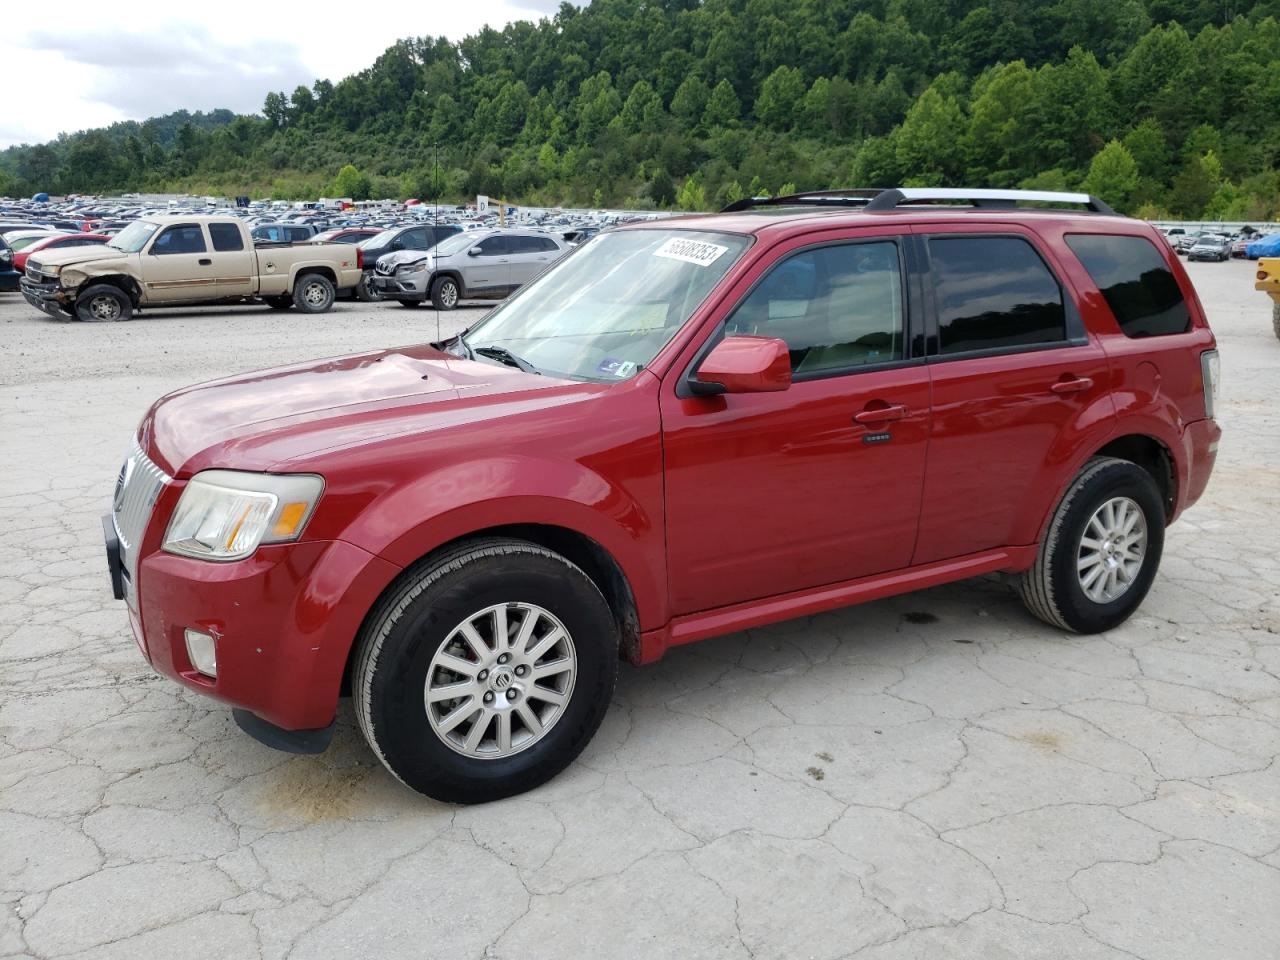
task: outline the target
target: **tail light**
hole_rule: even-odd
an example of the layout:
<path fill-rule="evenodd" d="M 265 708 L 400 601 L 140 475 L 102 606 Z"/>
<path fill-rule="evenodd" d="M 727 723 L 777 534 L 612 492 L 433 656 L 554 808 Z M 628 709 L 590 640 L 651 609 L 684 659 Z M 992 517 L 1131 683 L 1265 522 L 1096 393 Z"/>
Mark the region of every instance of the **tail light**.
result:
<path fill-rule="evenodd" d="M 356 251 L 356 264 L 357 268 L 363 270 L 364 264 L 363 250 L 357 246 Z"/>
<path fill-rule="evenodd" d="M 1209 350 L 1201 353 L 1201 361 L 1205 408 L 1205 414 L 1208 419 L 1215 419 L 1216 401 L 1219 393 L 1220 371 L 1219 353 L 1215 350 Z"/>

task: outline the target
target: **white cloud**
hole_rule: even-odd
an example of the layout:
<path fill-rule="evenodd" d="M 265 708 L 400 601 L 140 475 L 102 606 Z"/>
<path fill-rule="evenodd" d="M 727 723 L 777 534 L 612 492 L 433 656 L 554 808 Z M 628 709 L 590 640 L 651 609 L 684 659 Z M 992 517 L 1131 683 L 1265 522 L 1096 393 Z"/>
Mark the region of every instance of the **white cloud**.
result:
<path fill-rule="evenodd" d="M 10 81 L 8 107 L 0 112 L 0 148 L 16 143 L 48 141 L 63 133 L 185 109 L 193 111 L 225 107 L 241 112 L 259 112 L 265 95 L 272 90 L 289 91 L 320 78 L 336 81 L 368 66 L 395 40 L 409 36 L 446 36 L 456 41 L 488 24 L 498 29 L 510 21 L 552 15 L 559 6 L 558 0 L 470 0 L 466 3 L 383 0 L 375 5 L 332 3 L 321 5 L 269 4 L 247 0 L 226 0 L 173 13 L 175 5 L 148 0 L 110 4 L 69 0 L 58 5 L 56 23 L 27 26 L 21 18 L 8 18 L 0 39 L 0 60 Z"/>

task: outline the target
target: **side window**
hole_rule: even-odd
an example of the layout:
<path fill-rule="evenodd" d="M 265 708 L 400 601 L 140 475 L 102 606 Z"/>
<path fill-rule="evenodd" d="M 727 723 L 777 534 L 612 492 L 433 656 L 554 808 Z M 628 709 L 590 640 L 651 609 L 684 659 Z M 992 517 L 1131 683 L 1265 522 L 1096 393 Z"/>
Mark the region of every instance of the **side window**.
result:
<path fill-rule="evenodd" d="M 158 255 L 203 253 L 207 250 L 202 231 L 198 224 L 180 224 L 166 228 L 157 239 L 151 249 L 151 253 Z"/>
<path fill-rule="evenodd" d="M 506 254 L 510 252 L 509 239 L 506 235 L 497 235 L 486 238 L 479 243 L 481 252 L 480 256 L 497 256 Z"/>
<path fill-rule="evenodd" d="M 1076 234 L 1065 237 L 1068 244 L 1098 287 L 1125 335 L 1131 338 L 1166 335 L 1186 332 L 1190 326 L 1190 313 L 1177 282 L 1164 259 L 1150 241 L 1143 237 L 1093 234 Z"/>
<path fill-rule="evenodd" d="M 415 228 L 405 233 L 402 238 L 405 249 L 416 250 L 424 250 L 429 249 L 431 242 L 427 228 Z"/>
<path fill-rule="evenodd" d="M 509 252 L 517 254 L 532 254 L 541 252 L 539 238 L 528 236 L 511 236 L 509 240 L 510 249 Z"/>
<path fill-rule="evenodd" d="M 729 317 L 725 332 L 777 337 L 788 344 L 794 374 L 798 376 L 903 359 L 904 325 L 903 287 L 898 246 L 893 240 L 827 246 L 799 253 L 776 265 Z"/>
<path fill-rule="evenodd" d="M 240 229 L 235 224 L 212 223 L 208 226 L 213 249 L 220 252 L 229 252 L 243 250 L 243 241 Z"/>
<path fill-rule="evenodd" d="M 545 237 L 537 238 L 539 252 L 558 252 L 560 248 L 552 239 Z"/>
<path fill-rule="evenodd" d="M 310 230 L 304 227 L 290 227 L 288 230 L 288 238 L 291 243 L 304 242 L 310 239 L 311 235 Z"/>
<path fill-rule="evenodd" d="M 1066 318 L 1061 288 L 1041 258 L 1025 239 L 1009 237 L 934 237 L 928 241 L 939 330 L 940 351 L 943 355 L 1062 341 L 1066 340 Z"/>

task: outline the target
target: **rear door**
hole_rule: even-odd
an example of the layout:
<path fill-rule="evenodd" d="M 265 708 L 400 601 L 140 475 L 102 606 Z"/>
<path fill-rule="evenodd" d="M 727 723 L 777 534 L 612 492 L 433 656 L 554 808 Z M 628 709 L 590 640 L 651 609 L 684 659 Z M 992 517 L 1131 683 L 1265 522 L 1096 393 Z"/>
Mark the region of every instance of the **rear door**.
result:
<path fill-rule="evenodd" d="M 209 255 L 212 265 L 216 294 L 220 297 L 250 296 L 254 291 L 254 279 L 255 265 L 253 255 L 246 247 L 242 227 L 233 223 L 209 223 L 208 228 L 211 249 Z"/>
<path fill-rule="evenodd" d="M 815 245 L 813 237 L 793 241 L 773 255 L 766 271 L 747 274 L 721 307 L 703 351 L 725 335 L 755 335 L 782 338 L 790 349 L 794 382 L 785 392 L 700 396 L 683 395 L 679 384 L 664 383 L 662 410 L 671 612 L 681 615 L 907 567 L 915 541 L 929 432 L 929 375 L 923 356 L 923 337 L 914 336 L 915 312 L 908 309 L 907 238 L 888 230 L 830 233 L 828 242 Z M 674 371 L 683 382 L 684 365 Z"/>
<path fill-rule="evenodd" d="M 1109 399 L 1109 367 L 1101 345 L 1087 333 L 1070 289 L 1061 280 L 1036 236 L 1013 225 L 944 225 L 918 228 L 917 250 L 928 267 L 924 284 L 928 316 L 933 413 L 918 542 L 912 563 L 926 563 L 1000 547 L 1035 543 L 1043 503 L 1060 489 L 1063 454 L 1082 425 L 1115 414 Z"/>
<path fill-rule="evenodd" d="M 511 248 L 510 259 L 510 283 L 514 286 L 520 286 L 532 279 L 553 259 L 553 254 L 547 248 L 556 249 L 553 241 L 548 238 L 534 235 L 512 235 L 507 238 Z"/>
<path fill-rule="evenodd" d="M 141 262 L 147 299 L 156 302 L 173 302 L 216 297 L 213 264 L 204 230 L 199 223 L 178 223 L 166 226 L 156 235 Z"/>

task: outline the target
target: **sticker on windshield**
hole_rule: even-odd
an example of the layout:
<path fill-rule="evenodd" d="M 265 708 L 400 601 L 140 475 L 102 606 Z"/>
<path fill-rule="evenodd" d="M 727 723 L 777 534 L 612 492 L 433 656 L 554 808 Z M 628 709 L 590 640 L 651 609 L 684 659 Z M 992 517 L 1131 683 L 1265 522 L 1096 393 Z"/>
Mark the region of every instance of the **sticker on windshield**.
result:
<path fill-rule="evenodd" d="M 598 364 L 597 369 L 599 373 L 621 379 L 630 377 L 636 372 L 638 364 L 631 361 L 624 361 L 612 358 L 606 358 Z"/>
<path fill-rule="evenodd" d="M 729 247 L 703 241 L 680 238 L 671 238 L 654 251 L 654 256 L 691 263 L 704 267 L 710 265 L 727 251 Z"/>

